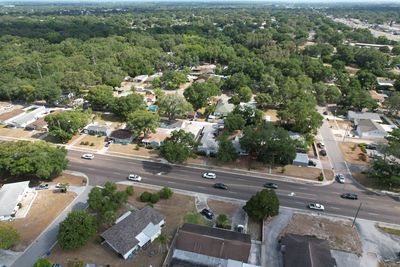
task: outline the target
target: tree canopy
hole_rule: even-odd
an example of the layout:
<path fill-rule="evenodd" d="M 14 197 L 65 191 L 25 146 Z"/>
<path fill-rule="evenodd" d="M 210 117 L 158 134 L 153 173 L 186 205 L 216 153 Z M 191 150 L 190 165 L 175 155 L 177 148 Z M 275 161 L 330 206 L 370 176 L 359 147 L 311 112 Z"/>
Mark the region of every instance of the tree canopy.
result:
<path fill-rule="evenodd" d="M 279 200 L 274 190 L 268 189 L 264 189 L 254 195 L 248 200 L 243 208 L 249 217 L 255 220 L 259 221 L 263 220 L 268 217 L 272 217 L 279 214 Z"/>
<path fill-rule="evenodd" d="M 18 243 L 20 239 L 20 235 L 15 228 L 10 225 L 6 224 L 0 224 L 0 249 L 2 249 L 7 250 Z"/>
<path fill-rule="evenodd" d="M 195 143 L 194 135 L 192 133 L 182 130 L 176 131 L 176 130 L 172 132 L 171 137 L 167 138 L 160 148 L 160 154 L 166 159 L 170 162 L 175 163 L 182 163 L 188 159 L 191 156 Z"/>

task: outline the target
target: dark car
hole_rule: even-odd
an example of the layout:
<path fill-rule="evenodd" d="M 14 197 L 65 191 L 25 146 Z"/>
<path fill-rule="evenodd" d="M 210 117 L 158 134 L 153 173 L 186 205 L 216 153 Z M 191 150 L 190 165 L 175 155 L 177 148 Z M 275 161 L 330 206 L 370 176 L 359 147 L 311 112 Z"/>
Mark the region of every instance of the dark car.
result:
<path fill-rule="evenodd" d="M 327 154 L 325 150 L 320 150 L 320 152 L 319 152 L 321 156 L 326 156 Z"/>
<path fill-rule="evenodd" d="M 325 111 L 324 110 L 323 115 L 328 115 L 328 113 L 329 112 Z"/>
<path fill-rule="evenodd" d="M 265 183 L 264 186 L 266 188 L 274 189 L 278 189 L 278 185 L 274 183 Z"/>
<path fill-rule="evenodd" d="M 211 210 L 204 208 L 201 212 L 201 214 L 205 216 L 207 219 L 212 220 L 214 218 L 214 214 Z"/>
<path fill-rule="evenodd" d="M 366 147 L 366 149 L 373 150 L 377 150 L 377 145 L 375 144 L 368 144 Z"/>
<path fill-rule="evenodd" d="M 358 198 L 359 197 L 355 194 L 351 193 L 344 193 L 340 196 L 345 199 L 357 200 Z"/>
<path fill-rule="evenodd" d="M 219 189 L 227 190 L 228 188 L 225 184 L 221 183 L 215 183 L 213 187 Z"/>
<path fill-rule="evenodd" d="M 317 164 L 315 161 L 311 160 L 308 161 L 308 166 L 314 166 L 314 168 Z"/>

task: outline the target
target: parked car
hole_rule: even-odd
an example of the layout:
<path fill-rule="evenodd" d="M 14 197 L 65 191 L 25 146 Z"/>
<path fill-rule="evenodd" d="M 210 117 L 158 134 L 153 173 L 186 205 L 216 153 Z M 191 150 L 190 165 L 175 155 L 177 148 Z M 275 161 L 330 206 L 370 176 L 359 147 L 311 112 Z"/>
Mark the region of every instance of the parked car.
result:
<path fill-rule="evenodd" d="M 215 183 L 213 187 L 217 189 L 220 189 L 227 190 L 228 188 L 225 184 L 221 183 Z"/>
<path fill-rule="evenodd" d="M 44 190 L 49 188 L 49 184 L 41 184 L 35 189 L 40 190 Z"/>
<path fill-rule="evenodd" d="M 94 155 L 92 154 L 83 154 L 81 158 L 90 160 L 94 159 Z"/>
<path fill-rule="evenodd" d="M 321 151 L 319 152 L 321 156 L 327 156 L 327 154 L 326 150 L 322 149 L 323 150 L 319 150 Z"/>
<path fill-rule="evenodd" d="M 240 224 L 238 224 L 236 228 L 236 231 L 240 233 L 243 233 L 244 231 L 244 226 Z"/>
<path fill-rule="evenodd" d="M 314 168 L 317 164 L 315 161 L 311 160 L 308 161 L 308 166 L 314 166 Z"/>
<path fill-rule="evenodd" d="M 264 186 L 266 188 L 274 189 L 278 189 L 278 185 L 275 183 L 265 183 Z"/>
<path fill-rule="evenodd" d="M 341 197 L 345 199 L 357 200 L 358 198 L 357 194 L 351 193 L 345 193 L 341 194 Z"/>
<path fill-rule="evenodd" d="M 133 181 L 135 181 L 140 182 L 142 179 L 142 177 L 138 175 L 134 174 L 129 174 L 127 179 Z"/>
<path fill-rule="evenodd" d="M 214 217 L 214 213 L 210 210 L 206 208 L 204 208 L 201 212 L 201 214 L 205 216 L 207 219 L 212 220 Z"/>
<path fill-rule="evenodd" d="M 338 173 L 338 174 L 335 175 L 335 178 L 338 182 L 343 184 L 344 182 L 345 184 L 345 178 L 343 174 Z"/>
<path fill-rule="evenodd" d="M 57 188 L 62 188 L 63 187 L 61 183 L 58 183 L 54 186 Z"/>
<path fill-rule="evenodd" d="M 325 148 L 325 144 L 323 142 L 319 142 L 318 141 L 317 146 L 322 149 Z"/>
<path fill-rule="evenodd" d="M 204 173 L 202 176 L 203 178 L 212 179 L 216 179 L 216 174 L 215 173 L 207 172 L 208 173 Z"/>
<path fill-rule="evenodd" d="M 366 147 L 366 149 L 373 150 L 377 150 L 377 145 L 375 144 L 368 144 Z"/>
<path fill-rule="evenodd" d="M 321 211 L 324 211 L 324 206 L 318 203 L 310 203 L 308 206 L 309 210 L 310 209 Z"/>
<path fill-rule="evenodd" d="M 324 110 L 323 115 L 328 115 L 328 113 L 329 112 L 325 111 Z"/>

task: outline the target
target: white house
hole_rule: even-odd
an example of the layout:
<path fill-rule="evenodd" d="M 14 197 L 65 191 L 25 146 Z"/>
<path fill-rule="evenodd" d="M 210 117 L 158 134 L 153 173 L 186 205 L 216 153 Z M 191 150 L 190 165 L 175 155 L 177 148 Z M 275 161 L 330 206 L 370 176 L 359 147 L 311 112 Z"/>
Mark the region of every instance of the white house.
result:
<path fill-rule="evenodd" d="M 348 116 L 347 114 L 348 119 L 352 121 L 359 120 L 371 120 L 380 123 L 382 123 L 382 120 L 379 114 L 370 112 L 360 112 L 348 111 Z"/>
<path fill-rule="evenodd" d="M 108 245 L 125 259 L 127 259 L 136 253 L 142 248 L 148 245 L 156 239 L 161 233 L 161 228 L 165 223 L 165 216 L 148 206 L 147 206 L 142 209 L 131 213 L 122 215 L 121 218 L 117 219 L 116 224 L 111 227 L 101 234 L 101 236 Z"/>
<path fill-rule="evenodd" d="M 25 127 L 29 124 L 35 121 L 46 113 L 46 108 L 43 106 L 30 106 L 26 108 L 25 108 L 23 113 L 4 122 L 7 124 L 12 125 L 19 128 L 23 128 Z"/>
<path fill-rule="evenodd" d="M 362 119 L 358 120 L 355 120 L 356 130 L 360 138 L 373 139 L 384 139 L 384 137 L 388 135 L 388 132 L 378 123 L 372 120 L 368 119 Z"/>
<path fill-rule="evenodd" d="M 29 188 L 29 181 L 25 181 L 23 182 L 11 183 L 3 185 L 0 190 L 0 220 L 7 220 L 11 219 L 15 215 L 19 208 L 18 205 L 30 189 Z"/>

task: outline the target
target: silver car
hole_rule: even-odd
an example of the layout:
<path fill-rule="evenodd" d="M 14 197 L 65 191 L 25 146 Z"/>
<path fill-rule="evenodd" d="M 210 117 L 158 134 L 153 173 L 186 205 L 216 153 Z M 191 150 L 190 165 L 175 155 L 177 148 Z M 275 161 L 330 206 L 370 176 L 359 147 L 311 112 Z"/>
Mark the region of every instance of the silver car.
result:
<path fill-rule="evenodd" d="M 203 174 L 203 178 L 212 179 L 216 179 L 216 174 L 214 173 L 208 172 Z"/>
<path fill-rule="evenodd" d="M 324 211 L 324 206 L 318 203 L 310 203 L 308 206 L 309 210 L 310 209 L 321 211 Z"/>

